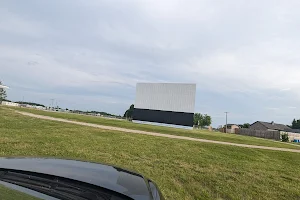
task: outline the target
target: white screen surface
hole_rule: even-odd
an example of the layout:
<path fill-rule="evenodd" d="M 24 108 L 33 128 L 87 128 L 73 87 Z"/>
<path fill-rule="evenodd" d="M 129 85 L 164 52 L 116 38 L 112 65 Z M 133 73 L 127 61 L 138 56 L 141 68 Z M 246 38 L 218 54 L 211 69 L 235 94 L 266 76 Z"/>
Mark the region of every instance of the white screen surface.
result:
<path fill-rule="evenodd" d="M 168 83 L 137 83 L 136 90 L 136 99 L 134 107 L 136 108 L 145 109 L 158 110 L 179 112 L 194 113 L 195 102 L 196 88 L 196 84 L 190 84 Z"/>

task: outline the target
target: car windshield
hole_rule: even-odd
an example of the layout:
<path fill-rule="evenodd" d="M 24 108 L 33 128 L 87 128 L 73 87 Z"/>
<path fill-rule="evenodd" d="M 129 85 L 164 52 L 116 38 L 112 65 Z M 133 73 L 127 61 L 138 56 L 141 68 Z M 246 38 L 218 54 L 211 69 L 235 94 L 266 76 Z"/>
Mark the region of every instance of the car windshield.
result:
<path fill-rule="evenodd" d="M 19 170 L 4 169 L 0 169 L 0 180 L 3 184 L 7 186 L 6 189 L 3 185 L 1 190 L 7 191 L 2 194 L 6 197 L 13 193 L 15 196 L 20 195 L 20 192 L 16 192 L 12 190 L 13 187 L 16 190 L 22 191 L 33 196 L 39 197 L 43 198 L 48 196 L 56 198 L 49 198 L 51 199 L 55 199 L 57 198 L 63 200 L 75 199 L 80 200 L 133 200 L 130 198 L 113 191 L 109 190 L 90 184 L 74 180 L 68 178 L 64 178 L 40 173 L 30 172 Z M 12 186 L 12 184 L 26 188 L 30 190 L 24 189 L 20 189 L 20 187 Z M 9 190 L 7 187 L 11 187 Z M 32 190 L 36 192 L 29 191 Z"/>

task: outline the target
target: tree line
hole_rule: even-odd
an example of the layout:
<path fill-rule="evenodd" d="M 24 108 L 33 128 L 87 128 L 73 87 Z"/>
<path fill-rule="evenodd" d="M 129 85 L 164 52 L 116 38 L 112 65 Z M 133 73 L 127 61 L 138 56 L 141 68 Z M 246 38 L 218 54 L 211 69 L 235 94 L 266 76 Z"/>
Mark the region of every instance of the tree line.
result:
<path fill-rule="evenodd" d="M 5 101 L 7 97 L 6 90 L 5 89 L 0 87 L 0 103 L 3 101 Z M 0 79 L 0 85 L 2 85 L 2 81 Z"/>
<path fill-rule="evenodd" d="M 33 106 L 38 106 L 45 107 L 45 105 L 37 103 L 32 102 L 28 102 L 18 101 L 14 103 L 25 104 Z"/>
<path fill-rule="evenodd" d="M 212 122 L 211 116 L 207 115 L 208 114 L 195 113 L 194 116 L 194 120 L 193 122 L 194 126 L 202 128 L 206 126 L 210 126 Z"/>
<path fill-rule="evenodd" d="M 291 128 L 294 129 L 300 129 L 300 119 L 296 120 L 297 119 L 293 119 Z"/>

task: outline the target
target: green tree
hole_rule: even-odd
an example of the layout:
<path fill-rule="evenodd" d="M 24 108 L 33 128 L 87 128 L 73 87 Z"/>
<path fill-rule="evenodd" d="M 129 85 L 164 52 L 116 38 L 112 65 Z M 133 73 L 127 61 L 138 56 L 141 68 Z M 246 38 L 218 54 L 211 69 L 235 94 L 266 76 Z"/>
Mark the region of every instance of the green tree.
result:
<path fill-rule="evenodd" d="M 210 126 L 212 121 L 210 116 L 206 114 L 202 115 L 201 113 L 195 113 L 194 116 L 194 125 L 195 125 L 202 128 L 205 126 Z"/>
<path fill-rule="evenodd" d="M 295 118 L 292 123 L 292 128 L 295 129 L 300 129 L 300 119 L 296 120 Z"/>
<path fill-rule="evenodd" d="M 0 102 L 1 102 L 6 99 L 7 96 L 6 91 L 4 88 L 0 88 Z M 0 85 L 2 85 L 2 83 L 0 80 Z"/>
<path fill-rule="evenodd" d="M 297 124 L 296 119 L 294 117 L 292 124 L 292 128 L 294 128 L 294 130 Z"/>
<path fill-rule="evenodd" d="M 127 111 L 126 109 L 126 113 L 125 111 L 123 118 L 124 117 L 127 119 L 132 119 L 133 117 L 134 104 L 133 103 Z"/>
<path fill-rule="evenodd" d="M 249 128 L 250 126 L 250 124 L 249 123 L 245 123 L 240 125 L 238 125 L 242 128 Z"/>
<path fill-rule="evenodd" d="M 202 114 L 198 113 L 195 113 L 194 115 L 194 119 L 193 123 L 194 125 L 198 125 L 198 122 L 202 120 Z"/>
<path fill-rule="evenodd" d="M 288 134 L 283 134 L 281 137 L 282 142 L 289 142 L 289 138 Z"/>

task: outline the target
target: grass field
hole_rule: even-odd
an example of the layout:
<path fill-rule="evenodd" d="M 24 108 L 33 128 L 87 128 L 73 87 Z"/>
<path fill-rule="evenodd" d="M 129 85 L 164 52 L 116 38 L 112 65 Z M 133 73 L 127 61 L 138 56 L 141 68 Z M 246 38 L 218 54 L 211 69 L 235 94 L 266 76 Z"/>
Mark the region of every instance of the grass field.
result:
<path fill-rule="evenodd" d="M 13 189 L 11 189 L 5 186 L 0 185 L 0 199 L 3 200 L 16 200 L 20 199 L 25 200 L 38 200 L 40 199 L 35 197 L 22 193 L 24 192 L 19 192 Z"/>
<path fill-rule="evenodd" d="M 292 199 L 299 200 L 300 194 L 300 176 L 299 172 L 300 160 L 300 153 L 294 153 L 255 149 L 179 140 L 142 135 L 110 131 L 64 123 L 37 119 L 24 116 L 0 107 L 0 156 L 23 156 L 64 158 L 82 160 L 111 164 L 139 172 L 155 181 L 161 189 L 166 199 L 176 200 L 213 199 Z"/>
<path fill-rule="evenodd" d="M 91 116 L 81 115 L 68 113 L 64 113 L 44 111 L 32 109 L 22 108 L 13 108 L 22 111 L 59 118 L 67 119 L 77 121 L 97 124 L 125 128 L 139 130 L 154 132 L 169 134 L 174 135 L 186 136 L 196 138 L 228 142 L 244 144 L 256 145 L 272 147 L 285 148 L 296 149 L 300 149 L 300 145 L 292 145 L 288 143 L 284 143 L 266 139 L 245 136 L 233 134 L 226 134 L 218 132 L 212 132 L 205 130 L 187 130 L 175 128 L 140 124 L 133 123 L 125 120 L 117 120 Z"/>
<path fill-rule="evenodd" d="M 10 189 L 7 187 L 0 185 L 0 199 L 3 200 L 21 200 L 19 199 L 24 200 L 39 200 L 39 199 L 32 196 L 27 195 L 25 194 L 12 189 Z"/>

